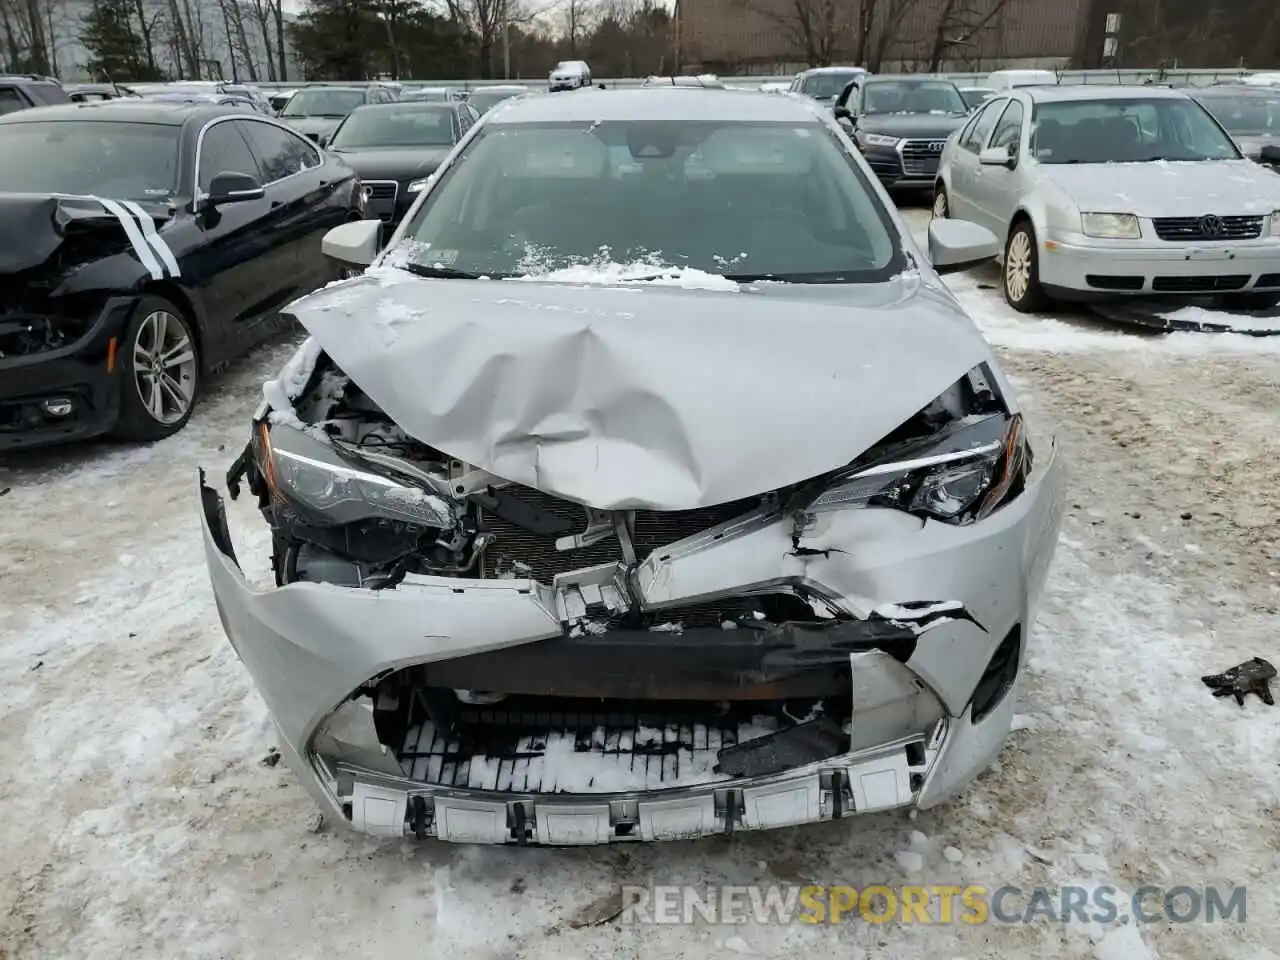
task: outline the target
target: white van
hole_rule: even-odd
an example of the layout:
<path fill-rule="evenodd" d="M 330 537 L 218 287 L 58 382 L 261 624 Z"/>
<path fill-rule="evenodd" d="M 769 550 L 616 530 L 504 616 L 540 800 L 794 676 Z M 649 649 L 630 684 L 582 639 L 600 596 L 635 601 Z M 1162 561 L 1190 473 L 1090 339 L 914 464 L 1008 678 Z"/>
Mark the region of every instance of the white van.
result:
<path fill-rule="evenodd" d="M 550 92 L 575 89 L 591 86 L 592 80 L 589 66 L 584 60 L 558 62 L 549 75 L 549 88 Z"/>
<path fill-rule="evenodd" d="M 1020 87 L 1043 85 L 1055 85 L 1059 82 L 1057 76 L 1052 70 L 1026 69 L 1009 69 L 995 71 L 988 76 L 983 86 L 999 93 Z"/>

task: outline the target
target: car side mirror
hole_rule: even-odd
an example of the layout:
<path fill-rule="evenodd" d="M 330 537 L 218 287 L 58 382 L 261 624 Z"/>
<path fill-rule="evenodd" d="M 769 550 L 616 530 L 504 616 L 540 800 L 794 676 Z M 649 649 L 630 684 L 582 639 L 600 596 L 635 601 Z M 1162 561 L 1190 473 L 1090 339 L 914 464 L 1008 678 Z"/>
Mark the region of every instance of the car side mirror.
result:
<path fill-rule="evenodd" d="M 1011 169 L 1014 165 L 1013 156 L 1009 148 L 1003 147 L 989 147 L 982 150 L 979 155 L 979 163 L 984 166 L 999 166 Z"/>
<path fill-rule="evenodd" d="M 320 133 L 316 138 L 316 142 L 318 146 L 323 148 L 327 146 L 331 138 L 330 134 Z"/>
<path fill-rule="evenodd" d="M 838 105 L 834 107 L 833 112 L 837 119 L 842 119 L 851 120 L 853 115 L 850 109 L 845 105 Z"/>
<path fill-rule="evenodd" d="M 264 187 L 254 176 L 233 172 L 223 172 L 215 175 L 212 180 L 207 194 L 203 199 L 203 208 L 214 208 L 230 204 L 262 199 L 265 195 Z"/>
<path fill-rule="evenodd" d="M 928 251 L 933 268 L 940 275 L 969 270 L 993 261 L 1000 252 L 1000 245 L 996 236 L 986 228 L 968 221 L 948 219 L 935 219 L 930 222 L 928 233 Z"/>
<path fill-rule="evenodd" d="M 1268 145 L 1262 147 L 1260 154 L 1260 161 L 1265 164 L 1280 167 L 1280 146 L 1274 145 Z"/>
<path fill-rule="evenodd" d="M 333 228 L 326 233 L 322 240 L 322 255 L 348 266 L 363 268 L 369 266 L 377 255 L 383 221 L 375 219 L 367 219 L 349 222 Z"/>

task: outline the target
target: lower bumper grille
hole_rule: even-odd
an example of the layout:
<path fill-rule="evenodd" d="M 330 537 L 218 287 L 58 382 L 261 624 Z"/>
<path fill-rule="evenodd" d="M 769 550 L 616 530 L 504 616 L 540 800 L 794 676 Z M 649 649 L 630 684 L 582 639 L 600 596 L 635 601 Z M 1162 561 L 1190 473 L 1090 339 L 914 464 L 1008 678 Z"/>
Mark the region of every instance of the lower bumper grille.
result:
<path fill-rule="evenodd" d="M 1241 290 L 1249 283 L 1250 275 L 1224 275 L 1222 276 L 1173 276 L 1155 277 L 1152 282 L 1152 291 L 1161 292 L 1194 293 L 1200 292 L 1207 293 Z"/>
<path fill-rule="evenodd" d="M 619 704 L 605 713 L 584 700 L 578 710 L 573 701 L 554 701 L 554 713 L 536 705 L 535 697 L 503 703 L 500 708 L 469 708 L 458 715 L 452 727 L 460 733 L 450 736 L 426 717 L 425 704 L 417 704 L 420 721 L 408 730 L 399 760 L 409 776 L 424 783 L 479 790 L 542 793 L 620 792 L 689 785 L 728 779 L 713 771 L 720 749 L 758 737 L 777 728 L 774 718 L 737 711 L 723 714 L 709 705 L 677 706 L 657 712 L 651 704 Z"/>

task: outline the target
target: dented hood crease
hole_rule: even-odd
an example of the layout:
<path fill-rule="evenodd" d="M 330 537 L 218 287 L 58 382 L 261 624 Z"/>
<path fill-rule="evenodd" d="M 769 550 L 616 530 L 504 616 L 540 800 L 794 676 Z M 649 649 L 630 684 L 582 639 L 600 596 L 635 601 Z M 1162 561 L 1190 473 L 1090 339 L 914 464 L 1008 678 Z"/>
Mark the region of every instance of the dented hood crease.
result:
<path fill-rule="evenodd" d="M 645 285 L 588 286 L 502 281 L 425 280 L 388 268 L 324 289 L 289 308 L 331 358 L 401 427 L 427 445 L 506 479 L 600 509 L 693 509 L 759 494 L 836 469 L 866 450 L 991 354 L 985 341 L 952 300 L 915 279 L 895 281 L 903 293 L 861 306 L 857 288 L 831 286 L 820 296 L 786 294 L 781 284 L 766 293 L 704 291 Z"/>

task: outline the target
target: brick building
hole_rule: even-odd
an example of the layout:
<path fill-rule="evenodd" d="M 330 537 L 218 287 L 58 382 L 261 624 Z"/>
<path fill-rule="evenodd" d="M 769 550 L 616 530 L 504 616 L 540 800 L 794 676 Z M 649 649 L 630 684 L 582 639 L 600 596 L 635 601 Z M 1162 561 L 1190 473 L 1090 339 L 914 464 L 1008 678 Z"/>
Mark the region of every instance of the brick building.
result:
<path fill-rule="evenodd" d="M 1092 0 L 676 0 L 678 61 L 683 69 L 722 72 L 785 73 L 807 66 L 807 48 L 825 52 L 831 63 L 862 63 L 874 70 L 925 69 L 936 60 L 938 69 L 981 70 L 1002 66 L 1058 66 L 1079 53 L 1086 31 Z M 803 9 L 813 27 L 806 32 L 801 22 Z M 867 27 L 860 29 L 865 2 Z"/>

